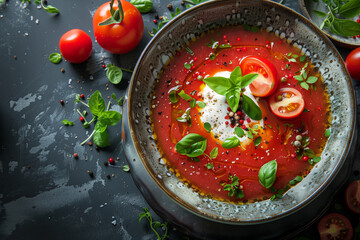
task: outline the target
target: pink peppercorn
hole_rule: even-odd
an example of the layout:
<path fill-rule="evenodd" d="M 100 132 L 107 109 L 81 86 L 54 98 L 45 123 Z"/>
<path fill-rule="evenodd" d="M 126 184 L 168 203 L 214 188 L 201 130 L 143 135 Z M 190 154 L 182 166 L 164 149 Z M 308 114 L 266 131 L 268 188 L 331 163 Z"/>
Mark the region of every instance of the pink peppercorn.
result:
<path fill-rule="evenodd" d="M 231 111 L 231 108 L 229 107 L 228 106 L 227 111 Z"/>
<path fill-rule="evenodd" d="M 242 113 L 241 111 L 237 111 L 236 114 L 240 116 Z"/>
<path fill-rule="evenodd" d="M 155 18 L 153 21 L 156 25 L 157 21 Z"/>
<path fill-rule="evenodd" d="M 247 126 L 243 125 L 240 127 L 244 130 L 247 128 L 245 127 Z"/>
<path fill-rule="evenodd" d="M 230 123 L 227 121 L 225 121 L 225 125 L 228 125 Z"/>
<path fill-rule="evenodd" d="M 251 121 L 251 119 L 249 118 L 247 118 L 247 122 L 250 123 Z"/>
<path fill-rule="evenodd" d="M 225 119 L 230 119 L 230 117 L 231 116 L 227 115 L 226 114 Z"/>
<path fill-rule="evenodd" d="M 290 155 L 291 158 L 295 158 L 296 156 L 297 155 L 293 153 L 291 154 Z"/>
<path fill-rule="evenodd" d="M 233 124 L 230 125 L 232 129 L 233 128 L 236 126 Z"/>
<path fill-rule="evenodd" d="M 82 123 L 84 120 L 84 119 L 81 115 L 79 119 Z"/>
<path fill-rule="evenodd" d="M 302 160 L 305 162 L 308 161 L 308 157 L 307 156 L 303 156 Z"/>
<path fill-rule="evenodd" d="M 114 165 L 115 163 L 114 159 L 113 158 L 109 158 L 109 160 L 108 160 L 111 165 Z"/>
<path fill-rule="evenodd" d="M 241 125 L 244 124 L 244 120 L 242 119 L 240 120 L 239 121 L 239 122 Z"/>
<path fill-rule="evenodd" d="M 240 41 L 240 37 L 239 38 L 238 36 L 237 41 Z"/>

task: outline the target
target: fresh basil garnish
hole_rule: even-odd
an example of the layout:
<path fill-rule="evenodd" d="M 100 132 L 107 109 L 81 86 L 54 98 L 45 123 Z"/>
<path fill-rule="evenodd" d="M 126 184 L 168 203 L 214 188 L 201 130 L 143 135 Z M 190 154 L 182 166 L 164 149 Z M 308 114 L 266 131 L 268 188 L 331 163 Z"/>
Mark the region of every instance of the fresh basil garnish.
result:
<path fill-rule="evenodd" d="M 141 13 L 146 13 L 152 10 L 153 4 L 154 3 L 150 0 L 131 0 L 130 3 L 134 5 L 139 11 Z"/>
<path fill-rule="evenodd" d="M 218 149 L 216 146 L 215 149 L 214 147 L 210 153 L 210 157 L 211 159 L 215 159 L 217 157 L 218 153 Z"/>
<path fill-rule="evenodd" d="M 257 137 L 254 141 L 254 145 L 256 146 L 260 145 L 262 140 L 261 136 Z"/>
<path fill-rule="evenodd" d="M 49 55 L 49 59 L 52 63 L 57 64 L 61 62 L 62 58 L 62 56 L 58 53 L 55 52 Z"/>
<path fill-rule="evenodd" d="M 97 89 L 91 96 L 89 100 L 89 105 L 90 111 L 91 111 L 93 115 L 98 116 L 103 112 L 105 111 L 105 102 L 101 95 L 101 94 Z"/>
<path fill-rule="evenodd" d="M 212 131 L 211 130 L 211 124 L 209 122 L 205 122 L 204 125 L 205 130 L 208 132 Z"/>
<path fill-rule="evenodd" d="M 123 74 L 122 69 L 112 64 L 109 64 L 105 67 L 107 67 L 106 75 L 109 81 L 114 84 L 119 84 L 121 82 Z"/>
<path fill-rule="evenodd" d="M 259 181 L 261 185 L 268 189 L 269 188 L 274 184 L 276 177 L 277 168 L 277 164 L 276 160 L 273 160 L 265 164 L 260 168 L 259 173 Z"/>
<path fill-rule="evenodd" d="M 66 119 L 65 119 L 61 122 L 66 126 L 73 126 L 74 124 L 74 123 Z"/>
<path fill-rule="evenodd" d="M 241 138 L 245 135 L 245 134 L 244 130 L 240 127 L 236 127 L 235 130 L 236 135 Z"/>
<path fill-rule="evenodd" d="M 220 77 L 213 77 L 205 78 L 204 81 L 209 87 L 217 93 L 226 97 L 226 99 L 232 111 L 236 113 L 239 103 L 241 94 L 242 92 L 244 97 L 243 106 L 242 106 L 245 113 L 251 118 L 255 120 L 259 120 L 262 119 L 262 115 L 261 110 L 251 99 L 244 94 L 242 90 L 254 81 L 259 74 L 249 74 L 242 76 L 241 68 L 238 66 L 231 72 L 230 78 Z"/>
<path fill-rule="evenodd" d="M 230 137 L 226 139 L 225 140 L 222 144 L 222 147 L 226 149 L 229 149 L 234 148 L 240 145 L 240 140 L 235 136 L 231 136 L 233 137 Z"/>
<path fill-rule="evenodd" d="M 185 155 L 189 157 L 197 157 L 203 154 L 206 148 L 207 144 L 207 139 L 202 136 L 198 134 L 192 133 L 190 133 L 181 139 L 175 146 L 175 150 L 180 154 Z"/>

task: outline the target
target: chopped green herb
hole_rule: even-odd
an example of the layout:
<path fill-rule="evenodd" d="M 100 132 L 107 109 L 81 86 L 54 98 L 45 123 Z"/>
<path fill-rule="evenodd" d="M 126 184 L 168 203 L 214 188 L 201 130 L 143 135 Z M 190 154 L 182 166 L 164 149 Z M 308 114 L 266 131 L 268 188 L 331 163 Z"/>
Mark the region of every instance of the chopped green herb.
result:
<path fill-rule="evenodd" d="M 61 62 L 62 58 L 62 56 L 58 53 L 54 52 L 56 53 L 53 53 L 49 55 L 49 59 L 52 63 L 57 64 Z"/>
<path fill-rule="evenodd" d="M 331 129 L 326 129 L 325 132 L 325 137 L 328 138 L 331 134 Z"/>
<path fill-rule="evenodd" d="M 65 119 L 61 122 L 66 126 L 73 126 L 74 124 L 74 123 L 66 119 Z"/>
<path fill-rule="evenodd" d="M 240 187 L 239 178 L 236 176 L 232 176 L 230 173 L 228 177 L 228 179 L 232 182 L 228 183 L 224 183 L 220 184 L 223 186 L 224 191 L 228 191 L 228 196 L 231 197 L 236 196 L 234 197 L 240 199 L 244 198 L 245 194 L 244 196 L 243 190 L 241 190 L 241 185 Z"/>
<path fill-rule="evenodd" d="M 123 167 L 122 165 L 122 170 L 125 172 L 129 172 L 130 171 L 130 167 L 128 165 L 124 165 Z"/>
<path fill-rule="evenodd" d="M 218 149 L 216 146 L 215 149 L 214 147 L 210 153 L 210 155 L 211 159 L 215 159 L 218 155 Z"/>
<path fill-rule="evenodd" d="M 205 167 L 209 170 L 214 168 L 214 167 L 213 163 L 207 163 L 206 165 L 205 163 Z"/>
<path fill-rule="evenodd" d="M 208 132 L 212 131 L 211 130 L 211 124 L 209 122 L 205 122 L 204 125 L 205 130 Z"/>

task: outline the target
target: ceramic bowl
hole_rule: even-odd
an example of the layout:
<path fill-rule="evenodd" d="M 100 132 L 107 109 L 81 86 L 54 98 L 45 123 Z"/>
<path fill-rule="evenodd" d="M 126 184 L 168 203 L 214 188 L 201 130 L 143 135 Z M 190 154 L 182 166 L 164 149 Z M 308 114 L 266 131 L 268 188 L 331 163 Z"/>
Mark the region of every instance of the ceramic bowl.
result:
<path fill-rule="evenodd" d="M 328 12 L 327 6 L 321 1 L 322 0 L 316 2 L 312 0 L 299 0 L 299 5 L 302 12 L 310 21 L 318 27 L 320 27 L 324 19 L 318 16 L 314 13 L 314 10 L 316 10 L 324 12 Z M 345 37 L 332 33 L 329 29 L 325 28 L 324 27 L 323 32 L 337 45 L 343 47 L 349 48 L 353 48 L 360 47 L 360 38 Z M 355 17 L 354 20 L 356 20 Z"/>
<path fill-rule="evenodd" d="M 355 125 L 355 104 L 351 80 L 341 57 L 334 46 L 322 32 L 303 16 L 275 2 L 262 0 L 215 0 L 206 2 L 186 10 L 168 23 L 155 35 L 143 52 L 135 68 L 128 91 L 123 114 L 123 137 L 125 150 L 135 182 L 151 206 L 162 216 L 197 236 L 207 236 L 226 237 L 228 233 L 221 235 L 217 228 L 226 226 L 237 236 L 247 236 L 251 234 L 265 236 L 278 236 L 291 228 L 302 226 L 309 222 L 325 208 L 328 199 L 347 177 L 338 173 L 343 169 L 348 169 L 349 161 L 345 160 L 352 144 Z M 183 184 L 163 163 L 152 135 L 150 116 L 150 95 L 155 81 L 164 66 L 179 48 L 195 37 L 206 31 L 231 24 L 243 24 L 254 25 L 273 33 L 298 48 L 309 57 L 324 78 L 324 83 L 330 96 L 331 106 L 331 135 L 322 154 L 322 159 L 304 180 L 286 192 L 283 198 L 272 201 L 268 200 L 251 204 L 236 205 L 202 196 Z M 283 223 L 284 229 L 275 234 L 271 226 Z M 194 221 L 202 226 L 206 226 L 208 230 L 194 229 L 193 225 Z M 240 230 L 246 225 L 247 234 Z M 259 232 L 259 224 L 266 227 Z M 297 220 L 298 225 L 294 225 L 293 219 Z M 315 200 L 325 197 L 322 202 Z M 191 218 L 192 224 L 188 223 Z"/>

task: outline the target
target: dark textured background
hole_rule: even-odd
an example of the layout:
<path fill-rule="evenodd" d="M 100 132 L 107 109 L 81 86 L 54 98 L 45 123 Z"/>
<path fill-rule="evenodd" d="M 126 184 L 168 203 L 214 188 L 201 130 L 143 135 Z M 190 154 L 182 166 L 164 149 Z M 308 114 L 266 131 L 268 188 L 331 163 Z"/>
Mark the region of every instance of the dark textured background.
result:
<path fill-rule="evenodd" d="M 150 37 L 146 32 L 139 46 L 129 54 L 121 55 L 113 55 L 102 50 L 94 40 L 92 25 L 92 16 L 97 8 L 105 1 L 74 0 L 48 1 L 60 10 L 60 14 L 55 16 L 40 9 L 33 3 L 26 7 L 20 4 L 21 0 L 10 0 L 0 7 L 0 173 L 0 239 L 144 239 L 156 239 L 146 221 L 138 222 L 138 215 L 147 204 L 133 182 L 130 174 L 120 169 L 127 163 L 123 153 L 120 134 L 121 124 L 111 127 L 111 147 L 97 152 L 93 146 L 79 146 L 93 129 L 83 130 L 75 109 L 83 106 L 73 104 L 75 93 L 83 93 L 88 97 L 96 90 L 100 90 L 105 98 L 114 92 L 118 96 L 124 96 L 131 74 L 126 73 L 121 84 L 114 86 L 108 82 L 101 62 L 104 56 L 105 64 L 113 63 L 124 68 L 132 69 Z M 83 64 L 73 65 L 63 60 L 60 64 L 56 65 L 48 61 L 48 54 L 58 51 L 58 42 L 62 34 L 73 28 L 79 28 L 89 33 L 93 41 L 93 52 L 89 60 Z M 179 1 L 155 0 L 152 12 L 143 15 L 145 27 L 149 30 L 156 26 L 152 21 L 156 14 L 170 16 L 170 12 L 166 6 L 170 3 L 183 9 Z M 347 210 L 342 198 L 344 189 L 340 189 L 328 212 L 339 212 L 349 217 L 355 228 L 359 222 L 358 216 Z M 316 225 L 298 236 L 318 239 Z M 170 226 L 170 239 L 188 239 Z M 297 0 L 285 0 L 283 4 L 300 12 Z M 356 160 L 353 173 L 349 180 L 358 179 L 359 165 Z M 118 159 L 116 165 L 107 167 L 102 163 L 110 158 Z M 64 118 L 74 121 L 75 126 L 69 127 L 63 126 L 61 122 Z M 344 58 L 350 50 L 338 48 Z M 87 170 L 94 171 L 95 179 L 89 177 Z M 77 160 L 73 158 L 74 151 L 80 155 Z M 59 104 L 60 98 L 67 103 L 63 106 Z M 156 221 L 161 219 L 152 212 Z M 113 175 L 109 181 L 105 175 Z M 65 68 L 64 74 L 59 70 Z"/>

